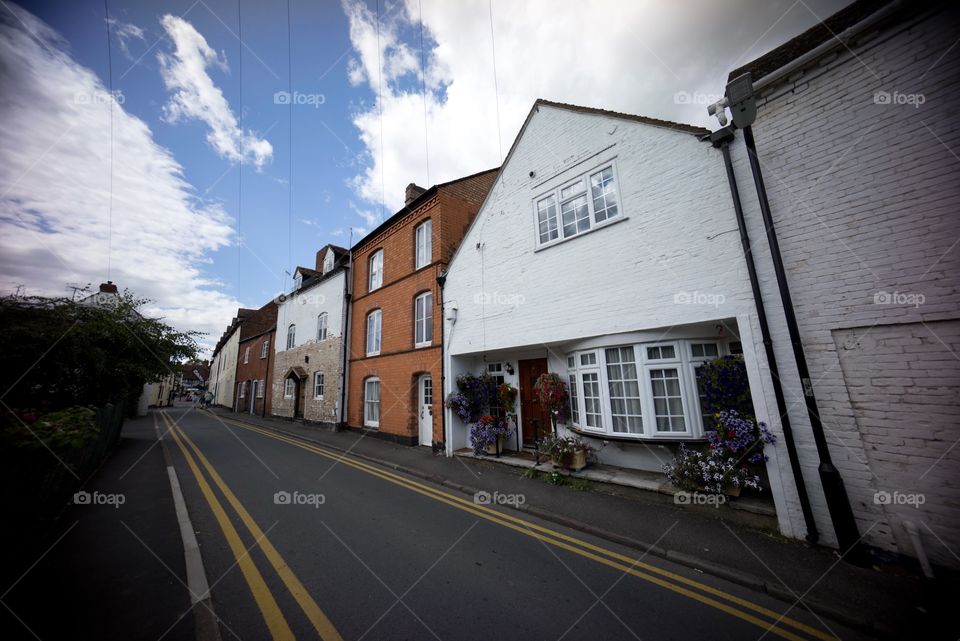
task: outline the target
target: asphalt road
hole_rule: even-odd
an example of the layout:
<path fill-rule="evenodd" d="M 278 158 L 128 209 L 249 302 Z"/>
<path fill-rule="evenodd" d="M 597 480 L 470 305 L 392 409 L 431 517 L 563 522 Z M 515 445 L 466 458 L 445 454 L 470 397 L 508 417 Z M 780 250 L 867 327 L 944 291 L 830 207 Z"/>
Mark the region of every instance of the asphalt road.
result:
<path fill-rule="evenodd" d="M 597 538 L 523 515 L 506 507 L 478 505 L 469 497 L 320 447 L 193 409 L 180 408 L 160 413 L 158 422 L 176 469 L 200 547 L 222 639 L 439 639 L 443 640 L 584 639 L 807 639 L 860 638 L 853 631 L 767 596 Z"/>

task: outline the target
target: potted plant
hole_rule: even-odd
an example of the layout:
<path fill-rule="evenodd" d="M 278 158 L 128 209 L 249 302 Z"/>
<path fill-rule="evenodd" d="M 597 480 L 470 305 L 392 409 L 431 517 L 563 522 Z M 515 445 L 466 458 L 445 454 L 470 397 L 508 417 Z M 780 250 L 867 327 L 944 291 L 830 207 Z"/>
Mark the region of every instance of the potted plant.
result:
<path fill-rule="evenodd" d="M 566 384 L 557 373 L 543 373 L 538 378 L 535 384 L 534 389 L 543 408 L 550 414 L 553 434 L 556 434 L 557 423 L 565 421 L 569 407 L 569 396 Z"/>
<path fill-rule="evenodd" d="M 762 490 L 757 466 L 769 458 L 763 453 L 764 445 L 775 443 L 775 438 L 764 422 L 755 422 L 751 417 L 743 417 L 735 409 L 717 413 L 717 429 L 706 432 L 709 446 L 704 449 L 691 449 L 681 442 L 672 464 L 664 465 L 664 471 L 671 482 L 679 488 L 686 490 L 738 496 L 743 488 Z"/>
<path fill-rule="evenodd" d="M 540 451 L 547 454 L 550 458 L 554 466 L 574 471 L 578 471 L 586 467 L 589 459 L 593 457 L 595 449 L 580 438 L 573 436 L 564 437 L 552 434 L 542 439 L 539 444 Z"/>
<path fill-rule="evenodd" d="M 503 440 L 512 433 L 506 419 L 489 415 L 482 415 L 470 429 L 470 439 L 475 454 L 480 455 L 485 453 L 498 456 L 502 450 Z"/>

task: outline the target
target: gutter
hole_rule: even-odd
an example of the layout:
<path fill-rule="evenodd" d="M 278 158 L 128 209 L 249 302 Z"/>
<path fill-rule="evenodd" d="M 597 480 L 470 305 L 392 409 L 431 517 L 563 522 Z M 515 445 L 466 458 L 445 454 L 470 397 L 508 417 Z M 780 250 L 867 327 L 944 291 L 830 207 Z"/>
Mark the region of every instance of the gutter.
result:
<path fill-rule="evenodd" d="M 351 291 L 353 251 L 351 247 L 348 254 L 348 261 L 343 271 L 344 275 L 344 296 L 342 316 L 341 341 L 341 366 L 340 399 L 336 431 L 340 431 L 346 423 L 346 392 L 348 380 L 348 344 L 350 337 L 349 327 L 350 311 L 352 295 Z"/>
<path fill-rule="evenodd" d="M 818 59 L 834 49 L 841 47 L 849 48 L 849 42 L 862 33 L 904 8 L 904 2 L 900 0 L 895 0 L 877 11 L 838 34 L 833 36 L 814 48 L 795 58 L 785 65 L 757 80 L 753 85 L 754 92 L 757 96 L 763 91 L 771 87 L 781 80 L 812 64 Z"/>
<path fill-rule="evenodd" d="M 444 312 L 444 300 L 443 295 L 446 278 L 446 269 L 444 269 L 436 279 L 439 289 L 439 308 L 441 317 L 440 328 L 440 344 L 441 348 L 440 371 L 440 383 L 441 409 L 440 413 L 441 419 L 441 431 L 445 441 L 447 437 L 446 426 L 446 414 L 444 402 L 445 394 L 445 348 L 444 327 L 445 323 Z M 444 443 L 443 451 L 446 452 L 446 443 Z M 435 397 L 433 405 L 437 405 Z M 433 393 L 436 394 L 436 388 Z"/>
<path fill-rule="evenodd" d="M 734 138 L 733 127 L 729 126 L 712 133 L 710 139 L 714 146 L 720 148 L 722 152 L 745 260 L 747 268 L 768 366 L 771 375 L 776 402 L 791 468 L 807 532 L 806 539 L 813 544 L 819 540 L 819 535 L 803 476 L 792 427 L 789 418 L 778 367 L 757 274 L 751 243 L 746 226 L 743 210 L 736 179 L 733 169 L 729 145 Z"/>

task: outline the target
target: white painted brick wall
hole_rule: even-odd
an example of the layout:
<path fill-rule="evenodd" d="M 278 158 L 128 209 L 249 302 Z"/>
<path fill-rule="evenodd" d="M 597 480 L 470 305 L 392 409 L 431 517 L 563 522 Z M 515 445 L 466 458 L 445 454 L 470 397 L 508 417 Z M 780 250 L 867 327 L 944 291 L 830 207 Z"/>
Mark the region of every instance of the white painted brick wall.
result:
<path fill-rule="evenodd" d="M 954 111 L 960 82 L 960 56 L 954 45 L 960 22 L 953 7 L 919 23 L 897 25 L 855 50 L 856 58 L 847 52 L 761 103 L 754 130 L 780 244 L 815 390 L 834 462 L 841 471 L 861 530 L 870 544 L 913 554 L 902 532 L 902 519 L 916 520 L 929 555 L 939 562 L 956 566 L 960 543 L 958 418 L 955 405 L 960 386 L 956 321 L 960 316 L 960 180 L 960 131 Z M 734 148 L 737 170 L 772 326 L 777 356 L 785 375 L 788 401 L 796 399 L 789 416 L 799 435 L 802 460 L 820 530 L 829 542 L 833 531 L 816 474 L 817 458 L 799 388 L 755 194 L 741 140 Z M 924 491 L 927 502 L 918 509 L 890 509 L 873 503 L 878 490 Z M 874 104 L 874 93 L 923 94 L 923 106 Z M 874 304 L 877 292 L 924 295 L 924 304 Z M 861 344 L 856 350 L 843 347 L 853 334 Z"/>
<path fill-rule="evenodd" d="M 287 330 L 291 323 L 296 324 L 295 347 L 317 339 L 318 315 L 326 311 L 328 333 L 330 337 L 340 336 L 342 328 L 345 272 L 341 272 L 317 284 L 290 295 L 278 305 L 277 326 L 275 349 L 278 353 L 286 350 Z"/>
<path fill-rule="evenodd" d="M 734 318 L 748 335 L 744 345 L 758 418 L 780 433 L 771 385 L 721 152 L 692 135 L 616 118 L 542 106 L 530 122 L 484 206 L 453 259 L 444 289 L 445 319 L 451 307 L 457 307 L 457 323 L 445 322 L 446 395 L 452 392 L 455 376 L 471 362 L 465 355 L 531 348 L 585 338 Z M 537 252 L 533 199 L 555 185 L 602 165 L 613 158 L 617 164 L 623 221 Z M 768 467 L 782 532 L 793 537 L 805 534 L 784 444 L 780 437 Z M 676 304 L 674 296 L 682 292 L 724 296 L 720 305 Z M 482 303 L 482 293 L 488 293 L 494 304 Z M 448 410 L 447 425 L 455 419 Z"/>

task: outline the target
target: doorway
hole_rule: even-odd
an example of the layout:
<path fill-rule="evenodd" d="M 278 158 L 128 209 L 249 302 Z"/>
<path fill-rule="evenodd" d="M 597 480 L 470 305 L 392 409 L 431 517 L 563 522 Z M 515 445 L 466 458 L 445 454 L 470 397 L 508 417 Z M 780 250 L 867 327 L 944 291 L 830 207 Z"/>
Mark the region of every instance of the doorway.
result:
<path fill-rule="evenodd" d="M 433 414 L 432 410 L 433 400 L 433 391 L 432 376 L 428 374 L 419 376 L 418 388 L 419 424 L 419 439 L 420 445 L 433 446 Z"/>
<path fill-rule="evenodd" d="M 519 360 L 518 364 L 519 374 L 519 389 L 522 437 L 524 446 L 535 447 L 536 441 L 551 432 L 552 427 L 549 415 L 540 402 L 534 387 L 537 380 L 540 375 L 547 372 L 547 358 Z"/>

